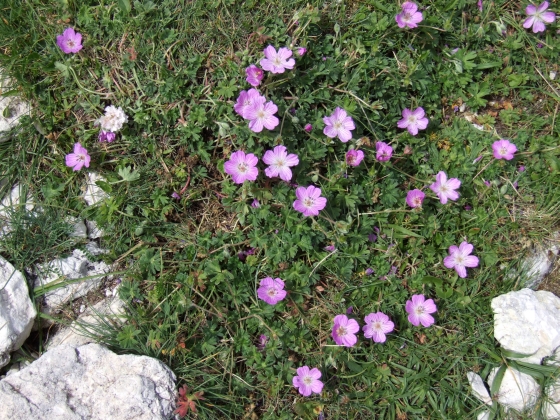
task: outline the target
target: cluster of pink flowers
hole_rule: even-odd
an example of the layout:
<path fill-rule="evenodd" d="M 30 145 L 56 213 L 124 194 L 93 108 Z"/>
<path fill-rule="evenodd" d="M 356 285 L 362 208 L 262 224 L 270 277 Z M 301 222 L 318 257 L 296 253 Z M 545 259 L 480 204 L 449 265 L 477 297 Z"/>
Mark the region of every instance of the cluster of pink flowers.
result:
<path fill-rule="evenodd" d="M 278 111 L 278 107 L 271 101 L 267 102 L 265 97 L 260 94 L 257 90 L 253 88 L 248 91 L 242 91 L 239 96 L 237 102 L 234 107 L 234 110 L 245 119 L 249 121 L 249 129 L 256 133 L 261 132 L 265 128 L 272 130 L 279 124 L 279 120 L 274 114 Z"/>
<path fill-rule="evenodd" d="M 265 169 L 265 173 L 269 178 L 278 177 L 285 181 L 290 181 L 292 177 L 292 172 L 290 168 L 299 164 L 298 156 L 294 154 L 288 154 L 286 146 L 278 145 L 272 150 L 266 151 L 262 160 L 269 166 Z M 258 158 L 254 154 L 250 153 L 246 154 L 242 150 L 232 153 L 229 160 L 224 163 L 224 169 L 227 174 L 231 175 L 234 183 L 241 184 L 246 181 L 255 181 L 258 175 L 258 169 L 256 166 L 258 162 Z"/>

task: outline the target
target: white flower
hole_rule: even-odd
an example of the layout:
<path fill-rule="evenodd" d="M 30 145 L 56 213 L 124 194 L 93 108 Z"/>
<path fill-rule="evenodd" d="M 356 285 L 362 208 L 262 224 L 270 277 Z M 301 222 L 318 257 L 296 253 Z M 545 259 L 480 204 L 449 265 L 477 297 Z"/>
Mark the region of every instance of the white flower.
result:
<path fill-rule="evenodd" d="M 95 123 L 95 125 L 101 125 L 102 130 L 106 131 L 115 132 L 119 131 L 122 128 L 123 124 L 128 122 L 128 118 L 124 112 L 121 107 L 116 108 L 116 107 L 112 105 L 105 108 L 105 115 L 99 118 Z"/>

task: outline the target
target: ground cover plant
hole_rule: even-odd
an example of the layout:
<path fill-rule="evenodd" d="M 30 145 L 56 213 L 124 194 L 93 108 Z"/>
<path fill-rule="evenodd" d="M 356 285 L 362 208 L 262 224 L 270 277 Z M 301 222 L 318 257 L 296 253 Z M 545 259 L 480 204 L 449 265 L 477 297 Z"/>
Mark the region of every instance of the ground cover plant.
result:
<path fill-rule="evenodd" d="M 179 377 L 179 415 L 206 418 L 474 418 L 483 407 L 469 393 L 466 371 L 485 373 L 506 363 L 493 339 L 490 299 L 523 285 L 522 273 L 513 274 L 523 250 L 547 237 L 556 225 L 559 199 L 558 87 L 558 35 L 553 6 L 506 1 L 433 1 L 420 3 L 283 1 L 266 4 L 250 1 L 23 1 L 4 0 L 0 65 L 14 80 L 14 90 L 34 103 L 34 111 L 0 148 L 6 191 L 18 178 L 46 211 L 35 225 L 52 226 L 61 241 L 47 241 L 44 248 L 28 246 L 46 234 L 42 229 L 18 229 L 4 238 L 1 252 L 19 268 L 41 260 L 41 253 L 65 251 L 61 211 L 96 221 L 106 233 L 100 244 L 111 251 L 105 258 L 127 270 L 119 292 L 128 305 L 128 324 L 117 329 L 108 322 L 99 332 L 114 350 L 155 356 L 169 365 Z M 87 207 L 79 195 L 86 171 L 96 171 L 107 179 L 97 183 L 109 196 L 99 206 Z M 491 415 L 501 417 L 501 409 L 494 404 Z"/>

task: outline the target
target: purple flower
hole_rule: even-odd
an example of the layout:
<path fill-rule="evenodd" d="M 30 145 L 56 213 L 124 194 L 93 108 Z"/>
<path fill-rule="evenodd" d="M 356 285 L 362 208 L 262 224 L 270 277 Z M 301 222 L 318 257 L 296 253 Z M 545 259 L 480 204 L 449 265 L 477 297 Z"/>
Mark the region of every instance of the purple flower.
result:
<path fill-rule="evenodd" d="M 433 317 L 430 314 L 437 311 L 437 307 L 432 299 L 425 300 L 425 297 L 422 295 L 413 295 L 412 300 L 408 300 L 405 307 L 406 311 L 409 315 L 408 314 L 408 319 L 413 325 L 417 326 L 421 323 L 424 327 L 428 327 L 434 323 L 435 321 Z"/>
<path fill-rule="evenodd" d="M 346 313 L 348 315 L 352 314 L 353 310 L 353 306 L 351 306 L 347 308 Z"/>
<path fill-rule="evenodd" d="M 73 153 L 68 154 L 65 156 L 65 160 L 66 166 L 73 168 L 73 171 L 79 171 L 84 165 L 87 169 L 89 166 L 91 158 L 90 157 L 87 150 L 79 143 L 75 143 Z"/>
<path fill-rule="evenodd" d="M 227 174 L 231 175 L 234 183 L 241 184 L 247 180 L 252 181 L 256 180 L 258 173 L 256 166 L 258 162 L 258 158 L 254 154 L 250 153 L 246 155 L 244 151 L 238 151 L 233 153 L 228 161 L 224 163 L 224 169 Z"/>
<path fill-rule="evenodd" d="M 514 181 L 512 185 L 514 188 L 515 189 L 517 190 L 518 186 L 518 181 Z"/>
<path fill-rule="evenodd" d="M 307 123 L 309 124 L 307 124 L 304 126 L 304 130 L 308 133 L 312 131 L 312 127 L 313 128 L 311 124 Z"/>
<path fill-rule="evenodd" d="M 408 27 L 412 28 L 416 28 L 418 23 L 422 21 L 423 19 L 422 13 L 417 11 L 419 7 L 414 3 L 408 1 L 402 4 L 402 12 L 396 15 L 395 19 L 399 27 L 402 28 Z"/>
<path fill-rule="evenodd" d="M 258 349 L 262 351 L 265 347 L 268 341 L 268 337 L 266 335 L 262 334 L 261 336 L 260 334 L 259 340 Z"/>
<path fill-rule="evenodd" d="M 467 276 L 466 266 L 471 268 L 477 267 L 479 263 L 479 259 L 475 256 L 470 255 L 473 250 L 473 245 L 463 241 L 458 247 L 454 245 L 449 247 L 449 256 L 444 258 L 444 266 L 451 269 L 451 268 L 455 269 L 461 279 Z"/>
<path fill-rule="evenodd" d="M 338 137 L 341 141 L 345 143 L 349 141 L 352 137 L 351 129 L 352 130 L 356 129 L 352 118 L 348 116 L 345 110 L 341 108 L 337 107 L 334 111 L 332 115 L 328 117 L 324 117 L 323 120 L 326 125 L 323 131 L 324 134 L 330 138 Z"/>
<path fill-rule="evenodd" d="M 324 250 L 325 250 L 329 252 L 334 252 L 336 251 L 336 247 L 333 245 L 329 245 L 324 248 Z"/>
<path fill-rule="evenodd" d="M 311 395 L 311 393 L 321 394 L 324 384 L 319 380 L 321 377 L 321 372 L 316 368 L 311 369 L 307 366 L 302 366 L 296 370 L 297 374 L 292 381 L 294 387 L 297 388 L 300 394 L 306 397 Z"/>
<path fill-rule="evenodd" d="M 99 135 L 98 137 L 100 142 L 112 142 L 114 141 L 116 137 L 116 133 L 109 131 L 100 130 Z"/>
<path fill-rule="evenodd" d="M 521 165 L 520 167 L 519 165 L 518 172 L 520 172 L 520 173 L 525 171 L 526 170 L 525 166 Z"/>
<path fill-rule="evenodd" d="M 292 177 L 292 172 L 290 168 L 291 166 L 295 166 L 299 164 L 299 160 L 297 155 L 293 154 L 288 155 L 286 147 L 282 145 L 278 145 L 272 150 L 266 151 L 263 157 L 263 162 L 270 166 L 265 169 L 265 174 L 270 178 L 278 176 L 285 181 L 290 181 Z"/>
<path fill-rule="evenodd" d="M 376 142 L 376 152 L 377 150 L 376 159 L 381 162 L 385 161 L 389 161 L 392 155 L 393 149 L 392 147 L 387 144 L 383 142 Z"/>
<path fill-rule="evenodd" d="M 541 43 L 537 43 L 536 47 L 537 45 L 537 48 L 541 49 L 539 48 L 543 48 L 544 45 Z"/>
<path fill-rule="evenodd" d="M 486 180 L 484 180 L 484 184 L 488 187 L 490 187 L 492 185 L 490 181 Z"/>
<path fill-rule="evenodd" d="M 480 12 L 484 11 L 483 10 L 483 2 L 482 0 L 478 0 L 477 5 Z"/>
<path fill-rule="evenodd" d="M 297 52 L 300 57 L 306 54 L 307 50 L 307 49 L 303 47 L 299 47 L 301 48 L 298 48 Z"/>
<path fill-rule="evenodd" d="M 364 332 L 364 336 L 367 338 L 372 338 L 373 341 L 377 343 L 382 343 L 386 341 L 386 335 L 394 330 L 394 324 L 387 315 L 381 312 L 371 313 L 364 318 L 366 325 L 362 328 Z"/>
<path fill-rule="evenodd" d="M 178 200 L 182 199 L 181 198 L 180 194 L 176 193 L 178 192 L 173 192 L 171 195 L 172 198 Z"/>
<path fill-rule="evenodd" d="M 324 209 L 328 200 L 321 196 L 321 189 L 313 186 L 299 187 L 296 190 L 296 199 L 293 204 L 294 210 L 301 212 L 305 216 L 317 216 L 320 210 Z"/>
<path fill-rule="evenodd" d="M 264 103 L 264 101 L 256 103 L 245 111 L 245 115 L 248 120 L 250 120 L 249 125 L 249 129 L 257 133 L 262 131 L 263 127 L 272 130 L 279 124 L 279 119 L 273 115 L 278 111 L 277 106 L 271 101 Z"/>
<path fill-rule="evenodd" d="M 290 58 L 292 55 L 292 51 L 287 48 L 283 47 L 278 50 L 278 53 L 273 46 L 269 45 L 264 51 L 265 58 L 261 59 L 260 63 L 263 69 L 271 72 L 272 73 L 283 73 L 287 69 L 293 69 L 295 62 L 294 58 Z"/>
<path fill-rule="evenodd" d="M 473 162 L 473 164 L 479 162 L 483 157 L 483 155 L 479 155 Z"/>
<path fill-rule="evenodd" d="M 423 130 L 427 127 L 429 120 L 425 116 L 425 111 L 421 106 L 412 111 L 406 108 L 402 111 L 402 119 L 397 122 L 397 126 L 402 129 L 406 128 L 410 134 L 414 136 L 418 134 L 418 129 Z"/>
<path fill-rule="evenodd" d="M 279 278 L 272 279 L 270 276 L 265 278 L 260 281 L 260 286 L 257 290 L 257 294 L 258 298 L 262 300 L 271 305 L 274 305 L 286 297 L 287 293 L 284 289 L 284 282 Z"/>
<path fill-rule="evenodd" d="M 373 233 L 370 233 L 368 236 L 368 240 L 371 242 L 375 242 L 377 239 L 377 235 Z"/>
<path fill-rule="evenodd" d="M 241 91 L 236 103 L 234 106 L 234 111 L 247 120 L 246 111 L 253 106 L 258 103 L 263 103 L 267 100 L 255 89 L 251 89 L 248 91 Z"/>
<path fill-rule="evenodd" d="M 389 273 L 387 274 L 391 275 L 395 275 L 397 273 L 398 267 L 394 266 L 392 266 Z M 394 244 L 390 244 L 393 245 L 394 247 Z"/>
<path fill-rule="evenodd" d="M 247 67 L 245 71 L 247 76 L 246 79 L 247 82 L 254 87 L 259 86 L 264 76 L 264 71 L 255 65 L 252 64 L 248 67 Z"/>
<path fill-rule="evenodd" d="M 452 178 L 448 180 L 445 172 L 441 171 L 436 175 L 436 182 L 430 185 L 430 189 L 438 196 L 442 204 L 446 204 L 448 199 L 455 201 L 459 198 L 459 194 L 455 190 L 459 188 L 462 182 L 456 178 Z"/>
<path fill-rule="evenodd" d="M 534 4 L 529 4 L 526 8 L 526 13 L 529 17 L 523 22 L 523 27 L 528 29 L 528 28 L 532 27 L 534 33 L 542 32 L 546 30 L 545 23 L 553 23 L 556 18 L 555 13 L 550 11 L 546 11 L 549 5 L 548 1 L 543 1 L 537 8 Z"/>
<path fill-rule="evenodd" d="M 468 211 L 472 210 L 472 206 L 468 205 L 465 205 L 464 208 L 467 212 Z"/>
<path fill-rule="evenodd" d="M 259 200 L 256 199 L 255 198 L 251 204 L 251 207 L 255 208 L 259 208 L 260 207 L 260 203 Z"/>
<path fill-rule="evenodd" d="M 517 150 L 516 146 L 505 139 L 502 139 L 497 141 L 492 144 L 493 154 L 496 159 L 501 159 L 510 160 L 514 158 L 514 154 Z"/>
<path fill-rule="evenodd" d="M 418 208 L 422 207 L 422 203 L 425 197 L 425 195 L 422 191 L 418 189 L 413 189 L 415 190 L 410 190 L 407 194 L 406 198 L 406 202 L 410 207 L 414 208 Z"/>
<path fill-rule="evenodd" d="M 57 44 L 61 49 L 66 54 L 79 52 L 82 48 L 82 34 L 75 32 L 73 28 L 68 28 L 64 30 L 62 35 L 57 35 Z"/>
<path fill-rule="evenodd" d="M 346 163 L 351 166 L 357 167 L 360 164 L 364 157 L 364 153 L 360 150 L 356 150 L 352 149 L 353 150 L 349 150 L 346 154 Z"/>
<path fill-rule="evenodd" d="M 365 274 L 369 276 L 370 274 L 371 276 L 374 272 L 374 270 L 372 268 L 368 268 L 365 270 Z"/>
<path fill-rule="evenodd" d="M 346 347 L 350 347 L 354 346 L 357 342 L 357 338 L 355 334 L 359 332 L 360 328 L 356 320 L 350 319 L 345 315 L 336 315 L 333 321 L 334 323 L 332 330 L 332 336 L 334 340 L 337 345 L 342 345 Z"/>

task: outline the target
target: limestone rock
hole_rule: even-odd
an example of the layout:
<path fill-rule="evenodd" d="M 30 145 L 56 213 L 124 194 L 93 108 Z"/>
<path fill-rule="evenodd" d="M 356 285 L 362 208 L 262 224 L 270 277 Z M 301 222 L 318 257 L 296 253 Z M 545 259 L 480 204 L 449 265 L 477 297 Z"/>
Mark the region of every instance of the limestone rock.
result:
<path fill-rule="evenodd" d="M 18 271 L 7 261 L 0 256 L 0 367 L 5 366 L 10 359 L 10 353 L 20 347 L 30 334 L 37 313 L 30 298 L 26 280 L 20 271 Z"/>
<path fill-rule="evenodd" d="M 533 250 L 530 256 L 525 259 L 522 265 L 522 270 L 524 273 L 525 281 L 521 284 L 527 288 L 536 289 L 550 271 L 552 268 L 560 252 L 560 233 L 557 232 L 550 241 L 545 242 L 542 246 Z"/>
<path fill-rule="evenodd" d="M 9 130 L 18 124 L 18 120 L 24 115 L 30 114 L 30 106 L 18 96 L 12 96 L 6 97 L 0 96 L 0 142 L 6 141 L 7 137 L 2 133 Z M 0 93 L 6 92 L 13 89 L 11 81 L 1 76 L 2 71 L 0 69 Z M 4 117 L 5 108 L 8 108 L 7 117 Z"/>
<path fill-rule="evenodd" d="M 504 374 L 500 388 L 499 388 L 497 397 L 500 404 L 504 406 L 521 412 L 525 409 L 533 406 L 536 402 L 540 394 L 540 386 L 531 376 L 512 368 L 507 368 Z M 496 374 L 499 368 L 493 368 L 488 377 L 488 382 L 491 387 Z"/>
<path fill-rule="evenodd" d="M 472 391 L 474 396 L 478 399 L 484 403 L 488 405 L 492 405 L 492 399 L 487 388 L 486 388 L 482 379 L 479 375 L 473 372 L 467 372 L 467 378 L 471 386 Z"/>
<path fill-rule="evenodd" d="M 40 267 L 37 278 L 35 282 L 35 287 L 44 286 L 57 281 L 62 278 L 67 281 L 77 280 L 86 277 L 98 275 L 97 277 L 80 281 L 77 281 L 51 291 L 45 294 L 45 313 L 52 313 L 68 302 L 83 296 L 98 287 L 103 279 L 102 274 L 110 272 L 110 268 L 105 262 L 89 262 L 82 250 L 74 250 L 72 255 L 66 258 L 56 259 Z"/>
<path fill-rule="evenodd" d="M 0 418 L 6 420 L 32 419 L 37 420 L 74 420 L 92 419 L 115 420 L 150 420 L 171 418 L 175 405 L 175 375 L 167 366 L 155 359 L 144 356 L 128 355 L 117 355 L 99 344 L 88 344 L 80 347 L 58 346 L 48 351 L 26 368 L 5 378 L 0 381 Z"/>
<path fill-rule="evenodd" d="M 83 197 L 89 206 L 94 205 L 107 198 L 109 196 L 95 183 L 98 181 L 106 181 L 105 178 L 94 172 L 86 172 L 86 182 L 85 191 Z"/>
<path fill-rule="evenodd" d="M 494 312 L 494 335 L 503 348 L 517 352 L 533 355 L 520 359 L 525 362 L 540 364 L 543 358 L 552 355 L 555 349 L 560 346 L 560 298 L 547 291 L 535 291 L 528 289 L 523 289 L 498 296 L 492 300 L 491 305 Z"/>
<path fill-rule="evenodd" d="M 546 393 L 549 399 L 544 405 L 544 412 L 547 419 L 560 419 L 560 379 L 557 379 L 557 381 L 547 388 Z"/>
<path fill-rule="evenodd" d="M 113 296 L 99 302 L 91 307 L 86 309 L 70 326 L 61 328 L 47 343 L 46 346 L 47 350 L 62 345 L 79 346 L 96 341 L 91 336 L 95 336 L 95 328 L 99 326 L 104 322 L 119 322 L 119 317 L 124 314 L 124 302 L 117 296 Z"/>
<path fill-rule="evenodd" d="M 0 238 L 11 231 L 12 229 L 10 220 L 12 212 L 16 211 L 19 206 L 24 204 L 27 211 L 31 211 L 33 209 L 34 205 L 31 199 L 24 195 L 24 189 L 17 183 L 12 189 L 9 195 L 5 196 L 0 203 Z"/>

